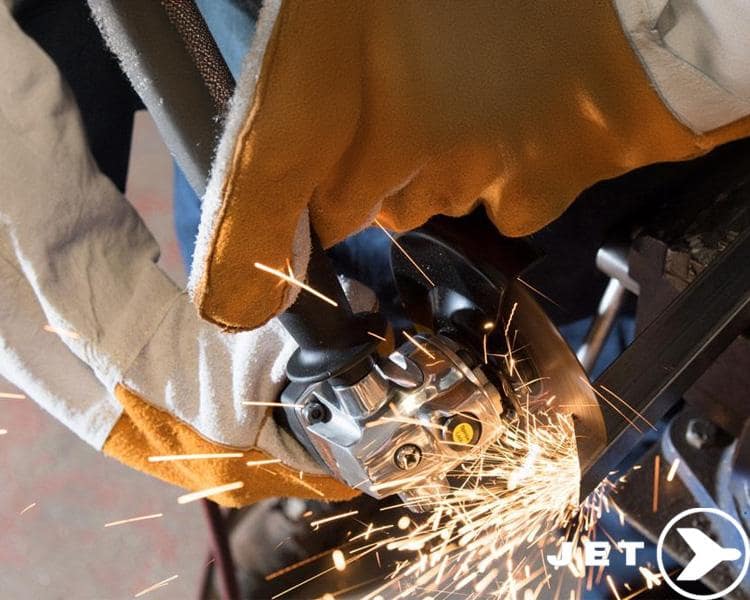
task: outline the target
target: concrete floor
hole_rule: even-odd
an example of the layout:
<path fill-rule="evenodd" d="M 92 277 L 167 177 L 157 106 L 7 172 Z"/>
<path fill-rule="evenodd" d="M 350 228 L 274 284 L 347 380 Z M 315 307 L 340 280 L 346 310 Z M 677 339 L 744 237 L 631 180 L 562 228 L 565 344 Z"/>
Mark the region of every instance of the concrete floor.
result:
<path fill-rule="evenodd" d="M 33 400 L 0 399 L 0 428 L 8 431 L 0 441 L 0 599 L 74 599 L 78 600 L 131 598 L 138 592 L 173 575 L 180 576 L 167 585 L 142 597 L 160 600 L 194 598 L 207 552 L 207 536 L 199 504 L 177 505 L 178 489 L 127 468 L 93 450 L 35 405 Z M 171 161 L 146 113 L 137 116 L 127 196 L 144 218 L 162 247 L 162 267 L 179 283 L 185 279 L 173 230 L 171 211 Z M 104 523 L 131 517 L 162 512 L 164 517 L 105 529 Z M 0 391 L 16 391 L 0 379 Z M 21 514 L 31 503 L 37 503 Z"/>

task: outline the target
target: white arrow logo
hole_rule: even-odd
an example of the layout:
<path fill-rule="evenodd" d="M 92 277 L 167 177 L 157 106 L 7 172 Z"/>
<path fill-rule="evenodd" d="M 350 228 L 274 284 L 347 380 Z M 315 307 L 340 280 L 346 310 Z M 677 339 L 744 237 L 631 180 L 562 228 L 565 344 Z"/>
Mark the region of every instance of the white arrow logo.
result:
<path fill-rule="evenodd" d="M 694 556 L 677 578 L 678 581 L 695 581 L 703 577 L 721 562 L 738 560 L 742 556 L 742 552 L 735 548 L 724 548 L 715 542 L 700 530 L 693 528 L 677 528 L 677 532 L 685 541 L 693 552 Z"/>
<path fill-rule="evenodd" d="M 657 561 L 661 575 L 669 586 L 683 597 L 699 600 L 710 600 L 723 598 L 743 582 L 750 566 L 750 541 L 747 534 L 735 518 L 717 508 L 693 508 L 680 513 L 670 520 L 661 532 L 657 545 Z M 681 520 L 700 513 L 712 515 L 712 519 L 723 519 L 737 531 L 742 541 L 742 548 L 722 547 L 701 530 L 694 527 L 676 527 Z M 726 561 L 736 561 L 742 559 L 743 562 L 739 568 L 738 576 L 723 589 L 714 593 L 700 594 L 693 593 L 681 588 L 677 582 L 695 581 L 702 578 L 718 565 Z M 676 530 L 692 551 L 694 555 L 676 579 L 672 579 L 664 566 L 664 542 L 667 535 L 672 529 Z M 691 521 L 695 524 L 695 516 Z"/>

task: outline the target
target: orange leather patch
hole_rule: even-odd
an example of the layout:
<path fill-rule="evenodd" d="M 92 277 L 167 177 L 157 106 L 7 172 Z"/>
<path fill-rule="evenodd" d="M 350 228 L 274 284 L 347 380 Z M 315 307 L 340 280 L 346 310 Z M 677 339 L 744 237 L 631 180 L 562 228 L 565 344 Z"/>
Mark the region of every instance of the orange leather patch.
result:
<path fill-rule="evenodd" d="M 280 464 L 249 466 L 245 462 L 274 458 L 258 449 L 244 449 L 245 456 L 241 458 L 206 459 L 185 461 L 149 462 L 148 456 L 219 453 L 238 450 L 205 440 L 191 428 L 167 413 L 150 405 L 123 386 L 117 386 L 115 394 L 125 410 L 111 432 L 103 448 L 104 453 L 134 468 L 191 491 L 196 491 L 239 481 L 245 482 L 242 488 L 210 498 L 223 506 L 240 507 L 271 496 L 295 497 L 334 501 L 346 500 L 354 497 L 360 493 L 330 477 L 302 474 Z"/>

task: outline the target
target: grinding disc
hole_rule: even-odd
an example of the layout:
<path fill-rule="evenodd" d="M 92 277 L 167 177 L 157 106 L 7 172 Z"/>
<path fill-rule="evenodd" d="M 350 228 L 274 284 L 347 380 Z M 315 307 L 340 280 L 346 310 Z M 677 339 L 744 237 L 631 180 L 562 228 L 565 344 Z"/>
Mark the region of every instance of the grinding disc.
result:
<path fill-rule="evenodd" d="M 605 424 L 596 396 L 582 367 L 554 325 L 516 276 L 534 259 L 534 253 L 524 248 L 519 241 L 504 238 L 491 226 L 474 217 L 461 219 L 438 217 L 419 229 L 398 236 L 399 247 L 392 248 L 391 264 L 396 285 L 406 313 L 415 322 L 453 339 L 481 356 L 483 343 L 504 353 L 506 324 L 520 374 L 519 382 L 530 382 L 526 387 L 529 409 L 566 413 L 573 416 L 580 464 L 583 471 L 606 441 Z M 488 323 L 495 325 L 490 334 L 482 326 Z"/>

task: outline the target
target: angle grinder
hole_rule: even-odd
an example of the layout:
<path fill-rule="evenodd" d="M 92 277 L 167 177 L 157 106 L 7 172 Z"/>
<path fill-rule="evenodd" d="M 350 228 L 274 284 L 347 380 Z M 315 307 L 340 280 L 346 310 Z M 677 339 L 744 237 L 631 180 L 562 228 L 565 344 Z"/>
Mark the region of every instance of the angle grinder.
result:
<path fill-rule="evenodd" d="M 604 421 L 583 369 L 552 323 L 517 278 L 535 257 L 523 242 L 502 238 L 482 213 L 459 219 L 435 218 L 419 229 L 400 235 L 391 252 L 392 274 L 406 313 L 416 326 L 412 334 L 405 333 L 406 341 L 386 356 L 379 355 L 376 348 L 385 335 L 386 323 L 377 313 L 353 314 L 326 255 L 315 241 L 308 269 L 308 283 L 336 301 L 336 308 L 302 291 L 293 306 L 279 318 L 300 345 L 286 367 L 290 383 L 280 398 L 289 427 L 297 439 L 334 477 L 376 498 L 397 494 L 415 511 L 423 508 L 420 500 L 436 493 L 449 493 L 448 474 L 502 435 L 508 422 L 517 416 L 521 405 L 568 413 L 573 417 L 581 469 L 606 440 Z M 487 348 L 504 348 L 505 352 L 490 352 Z"/>

